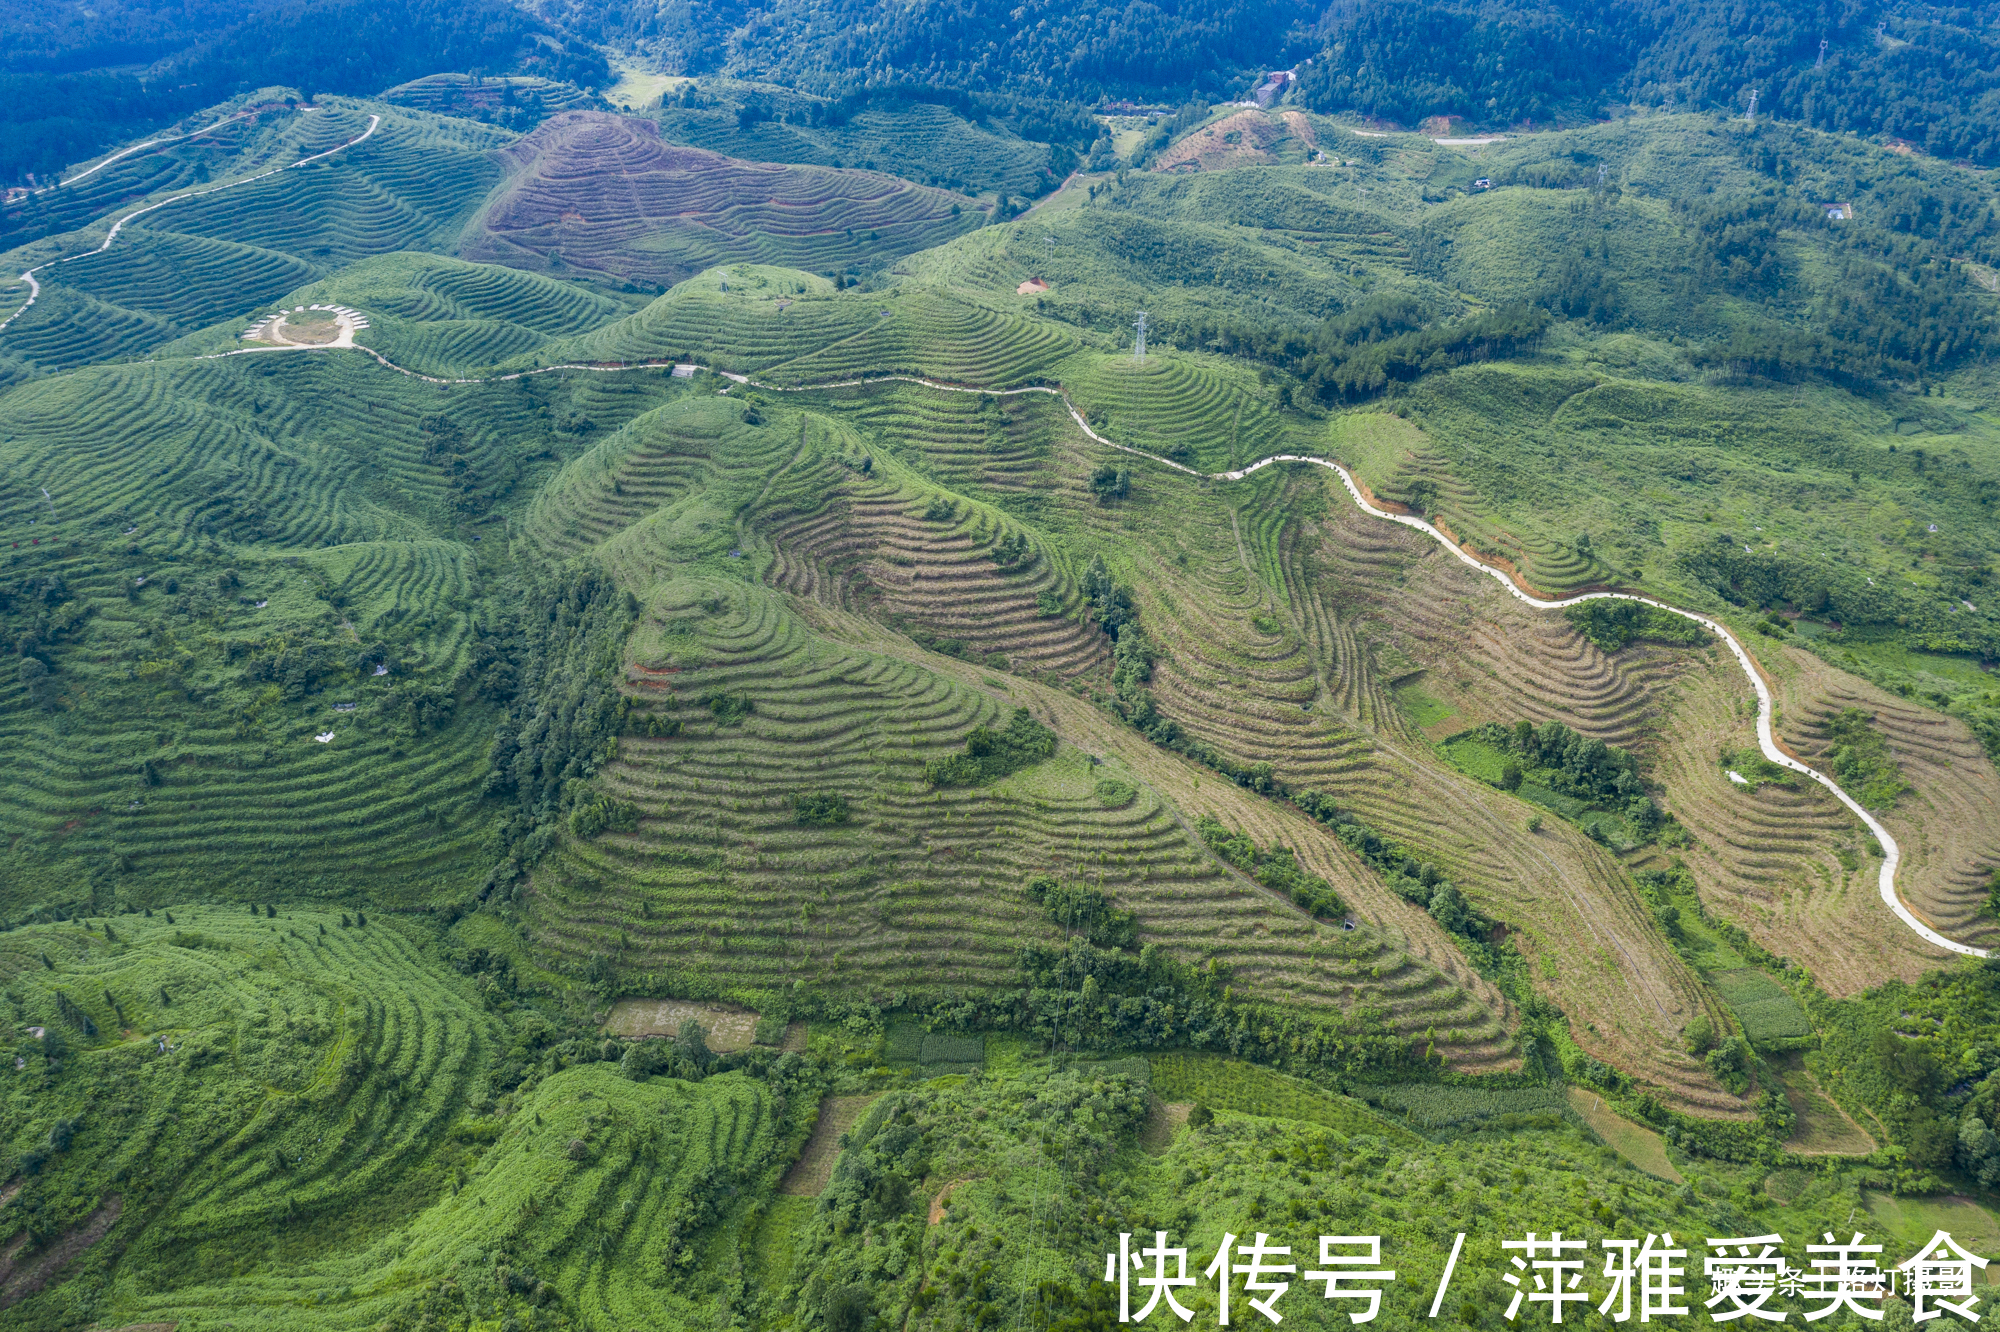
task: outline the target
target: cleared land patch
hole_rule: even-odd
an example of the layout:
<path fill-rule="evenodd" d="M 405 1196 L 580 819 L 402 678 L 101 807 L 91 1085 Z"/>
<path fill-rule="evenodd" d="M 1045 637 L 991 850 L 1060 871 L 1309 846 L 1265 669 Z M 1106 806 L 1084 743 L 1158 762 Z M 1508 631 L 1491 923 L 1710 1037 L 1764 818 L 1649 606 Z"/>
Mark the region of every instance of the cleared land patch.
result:
<path fill-rule="evenodd" d="M 604 1026 L 607 1034 L 623 1037 L 677 1036 L 685 1023 L 693 1021 L 702 1025 L 709 1049 L 722 1053 L 746 1049 L 754 1044 L 759 1015 L 751 1011 L 736 1007 L 671 1000 L 626 999 L 614 1004 Z"/>
<path fill-rule="evenodd" d="M 818 1197 L 829 1181 L 832 1170 L 842 1148 L 841 1140 L 880 1094 L 830 1096 L 822 1103 L 816 1123 L 801 1155 L 786 1174 L 779 1187 L 780 1193 L 802 1197 Z"/>
<path fill-rule="evenodd" d="M 1829 1155 L 1860 1156 L 1874 1151 L 1879 1144 L 1827 1095 L 1798 1052 L 1792 1052 L 1779 1057 L 1775 1062 L 1782 1089 L 1796 1117 L 1796 1130 L 1786 1145 L 1787 1149 L 1804 1155 Z"/>
<path fill-rule="evenodd" d="M 1664 1141 L 1658 1133 L 1631 1122 L 1611 1111 L 1596 1094 L 1572 1086 L 1567 1092 L 1570 1105 L 1606 1142 L 1632 1163 L 1648 1173 L 1674 1183 L 1683 1183 L 1683 1177 L 1667 1157 Z"/>

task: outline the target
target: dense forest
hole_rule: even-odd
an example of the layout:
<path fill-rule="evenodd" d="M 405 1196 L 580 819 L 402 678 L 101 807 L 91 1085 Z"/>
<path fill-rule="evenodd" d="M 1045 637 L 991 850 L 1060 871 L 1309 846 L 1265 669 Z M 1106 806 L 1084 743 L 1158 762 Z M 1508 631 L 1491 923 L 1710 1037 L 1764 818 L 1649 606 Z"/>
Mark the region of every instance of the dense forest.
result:
<path fill-rule="evenodd" d="M 370 92 L 439 69 L 533 73 L 594 88 L 612 80 L 601 48 L 629 50 L 671 72 L 728 74 L 833 97 L 908 87 L 996 95 L 1076 111 L 1112 100 L 1167 105 L 1241 97 L 1271 68 L 1296 67 L 1300 105 L 1413 125 L 1435 115 L 1487 127 L 1596 119 L 1629 105 L 1742 109 L 1755 89 L 1761 110 L 1819 128 L 1898 136 L 1936 155 L 1987 163 L 2000 153 L 2000 22 L 1985 8 L 1915 3 L 1789 5 L 1775 1 L 1613 4 L 1603 0 L 1370 0 L 1325 9 L 1273 0 L 1005 7 L 964 0 L 918 8 L 875 0 L 629 0 L 601 5 L 569 0 L 527 8 L 492 0 L 374 7 L 356 0 L 128 0 L 96 7 L 0 2 L 0 90 L 10 131 L 0 152 L 0 180 L 47 174 L 116 142 L 243 90 L 276 83 L 319 91 Z"/>
<path fill-rule="evenodd" d="M 1594 0 L 1508 0 L 1503 4 L 1383 3 L 1378 0 L 1330 26 L 1322 56 L 1301 72 L 1300 98 L 1317 110 L 1354 110 L 1410 124 L 1431 115 L 1461 115 L 1474 124 L 1500 125 L 1602 116 L 1619 104 L 1746 109 L 1753 89 L 1760 109 L 1819 128 L 1899 135 L 1938 155 L 1989 162 L 2000 149 L 1992 93 L 1998 85 L 1993 52 L 2000 37 L 1992 11 L 1971 6 L 1737 3 L 1611 5 Z"/>
<path fill-rule="evenodd" d="M 60 171 L 114 144 L 245 91 L 276 84 L 307 92 L 368 93 L 441 69 L 531 73 L 595 88 L 611 81 L 604 55 L 503 0 L 418 0 L 388 7 L 355 0 L 287 0 L 283 3 L 232 3 L 67 5 L 53 8 L 8 0 L 0 10 L 0 182 L 12 184 Z"/>
<path fill-rule="evenodd" d="M 637 47 L 686 74 L 724 71 L 829 95 L 902 83 L 1011 93 L 1084 102 L 1124 99 L 1156 104 L 1244 96 L 1266 70 L 1294 66 L 1301 76 L 1295 99 L 1316 111 L 1361 113 L 1412 126 L 1430 116 L 1460 116 L 1478 127 L 1598 119 L 1626 105 L 1744 109 L 1754 88 L 1762 110 L 1821 128 L 1900 136 L 1936 155 L 1987 162 L 2000 150 L 2000 113 L 1995 107 L 2000 29 L 1990 9 L 1908 2 L 1874 5 L 1747 0 L 1621 5 L 1602 0 L 1369 0 L 1329 8 L 1248 0 L 1207 5 L 1106 3 L 1018 8 L 964 1 L 922 7 L 892 6 L 876 0 L 715 0 L 694 5 L 645 0 L 600 7 L 571 0 L 564 22 L 605 42 Z"/>

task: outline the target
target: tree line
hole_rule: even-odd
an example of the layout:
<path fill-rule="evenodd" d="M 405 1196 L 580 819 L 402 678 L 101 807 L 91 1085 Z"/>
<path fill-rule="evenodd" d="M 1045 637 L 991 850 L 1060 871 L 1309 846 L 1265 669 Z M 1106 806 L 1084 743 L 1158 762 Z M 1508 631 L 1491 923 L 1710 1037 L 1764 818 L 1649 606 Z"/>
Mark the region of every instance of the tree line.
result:
<path fill-rule="evenodd" d="M 230 11 L 197 5 L 152 8 L 115 1 L 98 7 L 92 20 L 41 25 L 7 43 L 0 80 L 0 181 L 47 180 L 71 165 L 198 110 L 265 86 L 292 87 L 303 93 L 373 94 L 397 83 L 444 70 L 534 74 L 595 89 L 613 81 L 604 55 L 504 0 L 415 0 L 385 7 L 360 0 L 298 0 Z M 132 56 L 142 50 L 151 63 L 134 73 Z"/>

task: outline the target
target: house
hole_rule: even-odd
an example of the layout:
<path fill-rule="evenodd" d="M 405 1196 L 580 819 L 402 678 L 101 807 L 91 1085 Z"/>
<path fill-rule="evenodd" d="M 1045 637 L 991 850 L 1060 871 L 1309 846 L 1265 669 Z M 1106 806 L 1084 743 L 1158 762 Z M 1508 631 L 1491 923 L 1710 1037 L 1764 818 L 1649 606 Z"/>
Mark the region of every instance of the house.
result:
<path fill-rule="evenodd" d="M 1267 108 L 1287 89 L 1296 77 L 1291 70 L 1269 72 L 1262 83 L 1253 92 L 1252 99 L 1259 108 Z"/>
<path fill-rule="evenodd" d="M 1851 220 L 1853 216 L 1853 211 L 1851 203 L 1838 202 L 1825 205 L 1825 213 L 1827 221 L 1840 221 Z"/>

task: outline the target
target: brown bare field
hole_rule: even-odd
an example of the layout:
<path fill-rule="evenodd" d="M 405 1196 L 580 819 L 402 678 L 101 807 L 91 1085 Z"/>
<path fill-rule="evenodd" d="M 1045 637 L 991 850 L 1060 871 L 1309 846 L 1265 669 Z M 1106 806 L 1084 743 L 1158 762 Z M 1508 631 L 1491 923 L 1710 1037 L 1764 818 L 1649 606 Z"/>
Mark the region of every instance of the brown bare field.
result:
<path fill-rule="evenodd" d="M 717 1005 L 667 999 L 625 999 L 614 1005 L 603 1028 L 608 1035 L 630 1038 L 678 1035 L 683 1024 L 690 1020 L 700 1023 L 706 1033 L 708 1048 L 720 1053 L 740 1051 L 753 1045 L 759 1014 L 733 1005 Z"/>
<path fill-rule="evenodd" d="M 716 264 L 735 261 L 774 262 L 819 271 L 887 250 L 899 254 L 930 248 L 979 223 L 980 211 L 972 199 L 872 172 L 751 162 L 661 141 L 653 122 L 594 111 L 571 111 L 555 116 L 499 155 L 511 178 L 469 233 L 461 251 L 468 259 L 542 270 L 554 251 L 568 268 L 669 284 Z"/>
<path fill-rule="evenodd" d="M 1308 151 L 1316 147 L 1309 123 L 1300 112 L 1278 113 L 1244 109 L 1210 126 L 1194 131 L 1159 154 L 1151 168 L 1156 171 L 1210 171 L 1280 162 L 1280 150 L 1287 145 Z"/>
<path fill-rule="evenodd" d="M 840 1138 L 852 1128 L 879 1093 L 863 1095 L 829 1097 L 822 1103 L 819 1118 L 802 1154 L 786 1174 L 779 1187 L 780 1194 L 816 1197 L 824 1190 L 840 1150 Z"/>

